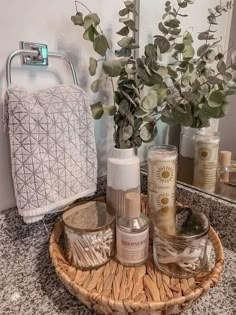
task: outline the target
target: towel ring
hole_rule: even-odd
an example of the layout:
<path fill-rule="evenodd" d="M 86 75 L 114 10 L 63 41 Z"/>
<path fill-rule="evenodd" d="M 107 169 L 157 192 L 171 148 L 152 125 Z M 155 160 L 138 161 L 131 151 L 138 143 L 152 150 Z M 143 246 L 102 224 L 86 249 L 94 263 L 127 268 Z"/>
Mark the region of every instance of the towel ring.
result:
<path fill-rule="evenodd" d="M 47 47 L 46 45 L 38 44 L 31 44 L 34 45 L 38 45 L 36 46 L 27 46 L 31 49 L 21 49 L 13 51 L 8 57 L 6 63 L 6 78 L 7 88 L 10 88 L 11 82 L 11 64 L 14 57 L 19 56 L 19 55 L 23 57 L 31 57 L 31 59 L 30 63 L 28 63 L 23 60 L 23 64 L 39 65 L 44 65 L 42 66 L 48 65 L 47 61 L 47 57 L 52 58 L 58 58 L 63 60 L 66 61 L 70 68 L 74 84 L 78 85 L 78 81 L 74 66 L 73 65 L 71 61 L 64 55 L 58 53 L 48 52 L 46 50 L 46 59 L 45 57 L 46 62 L 43 62 L 42 56 L 40 51 L 40 47 L 42 46 Z M 41 64 L 40 63 L 41 60 Z"/>

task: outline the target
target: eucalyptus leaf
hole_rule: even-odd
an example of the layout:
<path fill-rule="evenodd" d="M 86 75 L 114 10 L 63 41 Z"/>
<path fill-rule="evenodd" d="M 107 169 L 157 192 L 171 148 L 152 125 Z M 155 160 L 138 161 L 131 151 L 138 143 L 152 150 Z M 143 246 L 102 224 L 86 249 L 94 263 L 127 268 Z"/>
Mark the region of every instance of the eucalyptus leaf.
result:
<path fill-rule="evenodd" d="M 137 106 L 135 102 L 130 95 L 123 90 L 122 92 L 123 94 L 130 102 L 131 103 L 136 107 Z"/>
<path fill-rule="evenodd" d="M 186 71 L 182 76 L 181 82 L 183 86 L 188 86 L 190 81 L 190 78 L 189 71 Z"/>
<path fill-rule="evenodd" d="M 137 71 L 137 75 L 145 82 L 149 82 L 150 78 L 146 71 L 144 69 L 138 68 Z"/>
<path fill-rule="evenodd" d="M 125 6 L 130 9 L 134 9 L 135 5 L 134 1 L 124 1 Z"/>
<path fill-rule="evenodd" d="M 185 48 L 183 54 L 183 58 L 186 59 L 192 59 L 195 53 L 195 52 L 194 48 L 190 45 L 185 45 Z"/>
<path fill-rule="evenodd" d="M 174 49 L 178 51 L 179 52 L 183 52 L 185 48 L 185 44 L 183 43 L 179 43 L 174 45 Z"/>
<path fill-rule="evenodd" d="M 180 21 L 178 19 L 174 18 L 172 19 L 170 19 L 164 22 L 164 25 L 171 28 L 175 28 L 179 27 L 180 23 Z"/>
<path fill-rule="evenodd" d="M 77 12 L 75 16 L 71 16 L 71 19 L 75 26 L 76 25 L 83 26 L 84 22 L 83 17 L 83 13 L 79 12 Z"/>
<path fill-rule="evenodd" d="M 109 44 L 106 38 L 103 34 L 96 36 L 94 40 L 93 46 L 95 51 L 102 56 L 105 56 L 106 52 L 109 47 Z"/>
<path fill-rule="evenodd" d="M 93 118 L 97 120 L 98 119 L 100 119 L 103 115 L 104 112 L 103 107 L 101 102 L 97 102 L 95 103 L 90 105 L 92 113 Z"/>
<path fill-rule="evenodd" d="M 209 106 L 213 108 L 218 107 L 224 104 L 225 100 L 224 92 L 220 90 L 218 90 L 211 92 L 211 94 L 209 95 L 208 102 Z"/>
<path fill-rule="evenodd" d="M 217 17 L 211 15 L 207 17 L 209 23 L 213 25 L 217 25 L 216 18 Z"/>
<path fill-rule="evenodd" d="M 148 111 L 149 112 L 155 108 L 157 107 L 158 101 L 158 96 L 156 91 L 155 90 L 151 90 L 147 96 L 145 96 L 141 102 L 141 106 L 144 111 Z"/>
<path fill-rule="evenodd" d="M 186 32 L 185 37 L 184 35 L 183 41 L 185 45 L 191 45 L 193 43 L 193 39 L 191 34 L 188 32 Z"/>
<path fill-rule="evenodd" d="M 127 114 L 130 110 L 129 101 L 126 99 L 124 99 L 120 102 L 119 107 L 119 112 L 123 115 L 127 115 Z"/>
<path fill-rule="evenodd" d="M 229 72 L 225 72 L 223 77 L 226 82 L 230 81 L 230 79 L 231 81 L 233 77 L 231 73 Z"/>
<path fill-rule="evenodd" d="M 103 86 L 107 78 L 108 77 L 103 76 L 99 78 L 92 82 L 91 87 L 91 89 L 93 93 L 97 93 Z"/>
<path fill-rule="evenodd" d="M 116 77 L 120 75 L 121 71 L 121 66 L 122 68 L 121 61 L 119 60 L 107 60 L 109 61 L 104 61 L 102 65 L 104 72 L 111 77 Z"/>
<path fill-rule="evenodd" d="M 119 11 L 119 15 L 123 17 L 124 16 L 128 14 L 130 12 L 128 8 L 125 8 Z"/>
<path fill-rule="evenodd" d="M 168 33 L 170 33 L 172 35 L 177 36 L 181 33 L 181 29 L 176 28 L 174 29 L 168 28 Z"/>
<path fill-rule="evenodd" d="M 169 65 L 167 68 L 169 76 L 174 79 L 176 79 L 178 76 L 177 72 L 171 67 Z"/>
<path fill-rule="evenodd" d="M 128 27 L 128 28 L 134 32 L 138 31 L 137 30 L 135 27 L 135 23 L 133 19 L 128 18 L 122 22 Z"/>
<path fill-rule="evenodd" d="M 213 49 L 209 49 L 204 59 L 209 63 L 213 63 L 215 61 L 216 53 Z"/>
<path fill-rule="evenodd" d="M 124 27 L 120 29 L 117 33 L 119 35 L 123 36 L 127 36 L 129 33 L 129 28 L 126 26 L 124 26 Z"/>
<path fill-rule="evenodd" d="M 123 48 L 125 48 L 129 46 L 130 44 L 135 42 L 134 38 L 132 37 L 127 37 L 129 36 L 125 37 L 118 41 L 118 45 Z"/>
<path fill-rule="evenodd" d="M 135 111 L 134 116 L 138 118 L 143 118 L 149 114 L 149 113 L 143 110 L 139 107 L 137 107 Z"/>
<path fill-rule="evenodd" d="M 158 46 L 160 50 L 160 51 L 162 54 L 168 51 L 170 47 L 170 43 L 169 42 L 165 37 L 158 35 L 159 36 L 155 36 L 154 44 Z"/>
<path fill-rule="evenodd" d="M 131 49 L 129 48 L 123 48 L 119 50 L 117 50 L 115 51 L 115 55 L 118 57 L 130 57 L 132 53 Z"/>
<path fill-rule="evenodd" d="M 129 126 L 126 126 L 120 129 L 120 135 L 119 133 L 120 138 L 122 141 L 126 141 L 130 139 L 132 137 L 133 133 L 133 129 L 131 125 L 127 125 Z"/>
<path fill-rule="evenodd" d="M 84 17 L 84 21 L 83 26 L 85 29 L 88 29 L 92 24 L 96 26 L 97 25 L 100 23 L 100 19 L 96 13 L 92 13 L 90 14 L 89 14 Z"/>
<path fill-rule="evenodd" d="M 145 46 L 145 55 L 148 57 L 152 57 L 157 58 L 157 48 L 156 46 L 152 44 L 149 44 Z"/>
<path fill-rule="evenodd" d="M 94 42 L 95 37 L 99 34 L 98 33 L 96 29 L 93 24 L 91 26 L 86 29 L 83 35 L 83 38 L 86 40 L 90 40 L 88 41 Z"/>
<path fill-rule="evenodd" d="M 197 51 L 197 55 L 200 57 L 206 54 L 209 48 L 209 45 L 207 44 L 203 44 L 203 45 L 199 47 Z"/>
<path fill-rule="evenodd" d="M 169 34 L 168 33 L 168 30 L 161 21 L 158 25 L 159 30 L 165 35 Z"/>
<path fill-rule="evenodd" d="M 140 132 L 140 136 L 143 142 L 147 143 L 152 141 L 155 137 L 157 134 L 157 129 L 154 123 L 147 123 L 141 128 Z"/>
<path fill-rule="evenodd" d="M 114 115 L 116 111 L 116 107 L 114 106 L 104 106 L 103 104 L 103 109 L 104 115 L 108 116 L 112 116 Z"/>
<path fill-rule="evenodd" d="M 90 57 L 89 60 L 89 72 L 91 76 L 94 76 L 96 74 L 97 64 L 97 60 L 92 57 Z"/>
<path fill-rule="evenodd" d="M 205 69 L 206 63 L 205 61 L 201 60 L 197 63 L 196 68 L 196 70 L 200 73 Z"/>
<path fill-rule="evenodd" d="M 221 59 L 217 64 L 217 68 L 218 72 L 222 74 L 223 76 L 225 74 L 226 70 L 226 65 L 223 59 Z"/>
<path fill-rule="evenodd" d="M 198 35 L 198 39 L 201 40 L 211 40 L 215 39 L 214 35 L 210 35 L 210 32 L 208 31 L 204 31 L 206 32 L 202 32 Z"/>
<path fill-rule="evenodd" d="M 184 8 L 186 8 L 188 4 L 187 1 L 178 0 L 178 3 L 179 7 Z"/>

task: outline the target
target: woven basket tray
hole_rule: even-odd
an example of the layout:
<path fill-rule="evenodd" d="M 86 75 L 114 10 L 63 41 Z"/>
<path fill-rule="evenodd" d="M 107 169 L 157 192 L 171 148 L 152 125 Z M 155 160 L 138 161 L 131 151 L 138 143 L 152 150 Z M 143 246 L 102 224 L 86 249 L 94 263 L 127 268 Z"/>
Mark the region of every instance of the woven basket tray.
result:
<path fill-rule="evenodd" d="M 58 222 L 51 233 L 49 250 L 52 261 L 58 276 L 68 290 L 80 300 L 80 301 L 98 314 L 132 314 L 143 315 L 154 314 L 158 315 L 177 314 L 189 307 L 197 299 L 218 283 L 222 269 L 224 260 L 224 255 L 221 243 L 214 229 L 210 228 L 208 236 L 212 243 L 215 253 L 215 264 L 213 268 L 210 272 L 204 273 L 195 278 L 187 279 L 182 279 L 172 278 L 158 271 L 150 258 L 145 266 L 128 268 L 119 264 L 114 260 L 110 260 L 106 265 L 91 271 L 83 271 L 70 266 L 65 257 L 63 249 L 60 244 L 60 239 L 63 234 L 63 222 Z"/>

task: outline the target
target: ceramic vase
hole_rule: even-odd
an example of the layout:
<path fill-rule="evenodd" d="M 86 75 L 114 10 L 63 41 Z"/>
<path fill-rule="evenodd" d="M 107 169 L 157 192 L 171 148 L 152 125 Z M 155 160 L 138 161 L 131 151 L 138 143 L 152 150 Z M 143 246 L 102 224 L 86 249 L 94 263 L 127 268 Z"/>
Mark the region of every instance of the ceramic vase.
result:
<path fill-rule="evenodd" d="M 109 212 L 116 215 L 116 217 L 122 216 L 125 206 L 125 194 L 130 191 L 135 192 L 140 192 L 140 161 L 137 155 L 137 150 L 134 148 L 125 149 L 121 149 L 113 148 L 111 155 L 108 159 L 107 164 L 107 204 Z"/>

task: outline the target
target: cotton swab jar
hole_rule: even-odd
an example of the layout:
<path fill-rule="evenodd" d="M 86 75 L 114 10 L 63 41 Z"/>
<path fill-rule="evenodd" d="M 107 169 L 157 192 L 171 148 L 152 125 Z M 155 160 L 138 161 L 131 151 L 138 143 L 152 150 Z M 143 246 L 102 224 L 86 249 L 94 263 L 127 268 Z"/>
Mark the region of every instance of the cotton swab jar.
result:
<path fill-rule="evenodd" d="M 75 267 L 86 270 L 96 268 L 108 262 L 114 256 L 115 236 L 115 216 L 109 214 L 107 211 L 106 203 L 93 201 L 80 205 L 72 207 L 63 214 L 64 230 L 66 254 L 69 262 Z"/>

